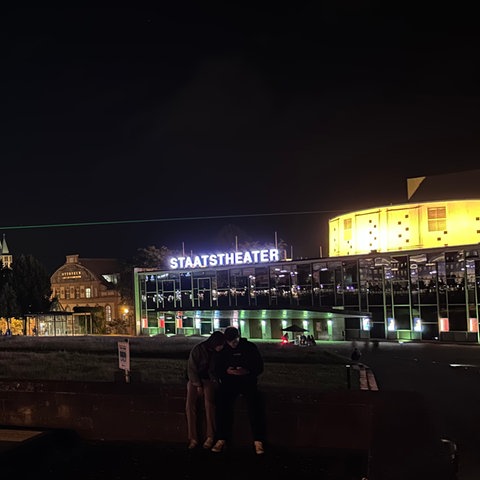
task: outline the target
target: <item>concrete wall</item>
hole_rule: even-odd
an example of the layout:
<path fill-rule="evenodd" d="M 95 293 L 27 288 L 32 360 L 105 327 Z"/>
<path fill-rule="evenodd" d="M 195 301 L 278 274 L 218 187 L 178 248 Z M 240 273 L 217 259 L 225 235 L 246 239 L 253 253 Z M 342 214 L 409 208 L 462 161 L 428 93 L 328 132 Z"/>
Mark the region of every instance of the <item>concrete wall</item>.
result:
<path fill-rule="evenodd" d="M 10 426 L 64 429 L 74 430 L 81 438 L 89 440 L 122 441 L 148 441 L 185 444 L 187 440 L 185 409 L 185 387 L 178 386 L 149 385 L 138 383 L 32 382 L 0 381 L 0 424 Z M 369 392 L 347 391 L 320 394 L 306 391 L 290 391 L 283 389 L 263 389 L 267 415 L 268 443 L 280 447 L 305 448 L 320 447 L 368 450 L 370 446 L 372 410 L 368 397 Z M 235 442 L 242 445 L 251 444 L 250 430 L 244 402 L 241 397 L 237 403 L 237 413 L 235 423 Z"/>
<path fill-rule="evenodd" d="M 454 478 L 450 452 L 446 451 L 430 420 L 421 397 L 414 392 L 386 392 L 366 390 L 352 390 L 324 393 L 317 393 L 305 390 L 292 390 L 285 388 L 263 390 L 267 413 L 267 447 L 277 447 L 294 455 L 298 450 L 307 449 L 314 452 L 324 449 L 346 452 L 365 459 L 368 476 L 371 480 L 421 479 L 430 478 L 450 480 Z M 111 383 L 0 381 L 0 425 L 40 429 L 63 429 L 76 432 L 80 438 L 93 441 L 155 442 L 159 444 L 186 446 L 185 390 L 183 386 L 148 385 L 140 383 Z M 251 446 L 251 438 L 244 404 L 241 398 L 238 402 L 233 446 Z"/>

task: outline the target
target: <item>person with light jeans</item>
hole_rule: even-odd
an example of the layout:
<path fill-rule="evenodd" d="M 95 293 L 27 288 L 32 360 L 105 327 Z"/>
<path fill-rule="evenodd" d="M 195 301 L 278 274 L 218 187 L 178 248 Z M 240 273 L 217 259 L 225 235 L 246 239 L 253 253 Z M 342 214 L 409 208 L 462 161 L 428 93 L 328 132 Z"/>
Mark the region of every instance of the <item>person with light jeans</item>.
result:
<path fill-rule="evenodd" d="M 200 401 L 203 401 L 205 416 L 206 437 L 203 444 L 203 448 L 207 449 L 211 449 L 214 443 L 216 415 L 215 408 L 215 398 L 217 387 L 217 382 L 214 372 L 214 356 L 223 349 L 225 341 L 224 334 L 220 331 L 214 331 L 207 339 L 194 346 L 190 352 L 187 364 L 187 374 L 188 380 L 187 384 L 186 407 L 187 428 L 188 432 L 188 449 L 194 449 L 199 445 Z"/>

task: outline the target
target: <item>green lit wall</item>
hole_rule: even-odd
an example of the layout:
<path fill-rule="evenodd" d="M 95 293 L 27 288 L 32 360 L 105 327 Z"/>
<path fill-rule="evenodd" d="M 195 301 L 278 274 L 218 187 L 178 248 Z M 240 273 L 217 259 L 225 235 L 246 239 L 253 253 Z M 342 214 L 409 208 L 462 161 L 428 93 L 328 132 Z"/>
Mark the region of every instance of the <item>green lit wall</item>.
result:
<path fill-rule="evenodd" d="M 384 252 L 395 252 L 406 250 L 475 244 L 480 242 L 480 200 L 456 200 L 450 201 L 416 203 L 393 205 L 352 212 L 333 218 L 329 220 L 329 257 L 363 254 L 373 251 Z"/>

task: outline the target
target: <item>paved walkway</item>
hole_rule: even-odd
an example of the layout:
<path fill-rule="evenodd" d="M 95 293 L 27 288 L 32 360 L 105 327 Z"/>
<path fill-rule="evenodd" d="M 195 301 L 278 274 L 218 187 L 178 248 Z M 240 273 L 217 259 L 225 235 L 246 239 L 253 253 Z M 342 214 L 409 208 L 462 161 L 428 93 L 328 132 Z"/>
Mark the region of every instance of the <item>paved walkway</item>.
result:
<path fill-rule="evenodd" d="M 359 382 L 361 390 L 367 390 L 378 391 L 378 388 L 374 374 L 370 367 L 360 363 L 361 364 L 353 365 L 353 369 L 354 368 L 359 370 Z"/>
<path fill-rule="evenodd" d="M 4 459 L 9 457 L 9 455 L 18 454 L 25 449 L 29 449 L 35 446 L 41 446 L 49 442 L 52 431 L 28 429 L 24 429 L 8 427 L 0 427 L 0 458 Z"/>
<path fill-rule="evenodd" d="M 79 480 L 109 479 L 122 480 L 157 480 L 163 476 L 169 475 L 176 479 L 189 480 L 205 476 L 211 480 L 245 480 L 250 477 L 284 479 L 325 479 L 348 480 L 359 478 L 364 471 L 366 459 L 362 455 L 351 452 L 292 450 L 281 449 L 269 450 L 263 455 L 256 455 L 253 449 L 233 447 L 220 455 L 201 448 L 191 452 L 183 445 L 179 446 L 135 443 L 88 443 L 57 437 L 49 443 L 31 443 L 15 451 L 15 455 L 2 459 L 2 475 L 7 478 L 10 474 L 18 478 L 43 475 L 50 480 L 58 479 Z"/>

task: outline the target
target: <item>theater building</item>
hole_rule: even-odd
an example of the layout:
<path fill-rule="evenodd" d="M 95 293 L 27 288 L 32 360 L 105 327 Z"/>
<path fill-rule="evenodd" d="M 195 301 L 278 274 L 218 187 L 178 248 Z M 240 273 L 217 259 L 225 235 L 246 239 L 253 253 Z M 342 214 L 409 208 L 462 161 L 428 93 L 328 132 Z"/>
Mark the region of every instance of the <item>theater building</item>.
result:
<path fill-rule="evenodd" d="M 478 320 L 480 276 L 480 199 L 468 195 L 470 185 L 476 192 L 480 171 L 465 173 L 461 194 L 450 200 L 436 198 L 434 187 L 440 185 L 440 193 L 445 195 L 446 185 L 457 184 L 452 176 L 424 177 L 407 180 L 408 203 L 349 212 L 329 220 L 329 258 L 287 259 L 276 248 L 254 251 L 219 252 L 171 258 L 166 269 L 134 269 L 136 334 L 151 335 L 161 333 L 208 334 L 213 330 L 231 325 L 238 326 L 245 337 L 255 339 L 280 339 L 284 328 L 293 324 L 305 329 L 305 333 L 322 340 L 367 339 L 437 340 L 479 343 Z"/>
<path fill-rule="evenodd" d="M 335 299 L 340 293 L 333 283 L 321 288 L 325 261 L 282 261 L 278 250 L 273 248 L 258 251 L 236 252 L 227 252 L 189 257 L 171 258 L 170 270 L 158 271 L 146 269 L 135 269 L 135 278 L 139 334 L 151 334 L 162 333 L 207 334 L 216 329 L 234 325 L 241 329 L 242 335 L 249 338 L 264 339 L 282 338 L 282 329 L 292 324 L 298 325 L 319 339 L 340 339 L 345 332 L 345 321 L 350 318 L 356 320 L 355 324 L 369 325 L 368 313 L 355 308 L 350 312 L 347 304 L 343 304 Z"/>

